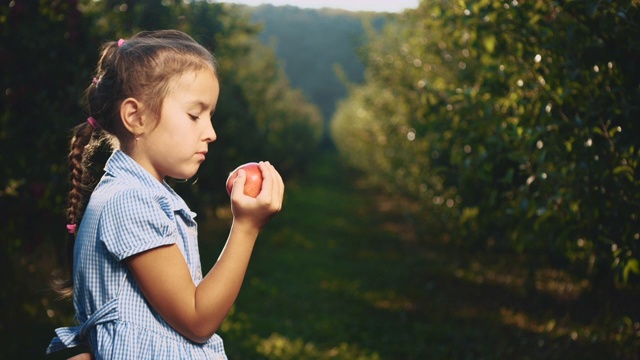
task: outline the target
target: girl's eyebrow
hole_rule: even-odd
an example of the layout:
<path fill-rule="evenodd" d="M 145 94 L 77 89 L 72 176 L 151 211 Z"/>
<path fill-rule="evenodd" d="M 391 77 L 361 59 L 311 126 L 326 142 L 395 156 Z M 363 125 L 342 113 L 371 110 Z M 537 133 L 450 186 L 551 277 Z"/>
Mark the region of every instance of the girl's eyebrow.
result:
<path fill-rule="evenodd" d="M 191 101 L 187 102 L 187 105 L 190 106 L 196 106 L 202 109 L 205 109 L 209 107 L 210 105 L 200 100 L 193 100 L 195 101 Z M 212 109 L 212 112 L 215 111 L 216 106 L 214 105 Z"/>
<path fill-rule="evenodd" d="M 188 101 L 187 104 L 189 106 L 195 106 L 203 108 L 207 107 L 206 106 L 206 105 L 203 101 L 199 100 L 191 100 L 193 101 Z"/>

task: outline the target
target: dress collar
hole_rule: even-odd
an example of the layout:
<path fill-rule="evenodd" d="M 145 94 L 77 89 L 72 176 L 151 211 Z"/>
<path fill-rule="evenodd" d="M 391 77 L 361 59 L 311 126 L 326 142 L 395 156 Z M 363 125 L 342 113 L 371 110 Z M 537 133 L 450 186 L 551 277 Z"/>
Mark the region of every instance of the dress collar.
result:
<path fill-rule="evenodd" d="M 164 181 L 160 182 L 138 163 L 129 156 L 120 150 L 115 150 L 105 165 L 106 174 L 115 178 L 119 178 L 123 180 L 132 187 L 139 185 L 142 187 L 166 196 L 170 203 L 173 211 L 181 211 L 185 215 L 191 219 L 195 218 L 196 214 L 190 210 L 182 198 Z"/>

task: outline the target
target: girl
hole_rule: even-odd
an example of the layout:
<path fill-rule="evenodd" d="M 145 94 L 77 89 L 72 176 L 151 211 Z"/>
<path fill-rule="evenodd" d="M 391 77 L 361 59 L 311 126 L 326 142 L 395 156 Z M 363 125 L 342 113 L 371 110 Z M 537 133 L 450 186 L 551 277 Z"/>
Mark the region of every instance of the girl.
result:
<path fill-rule="evenodd" d="M 95 359 L 226 359 L 221 338 L 215 334 L 238 295 L 258 233 L 271 217 L 281 209 L 284 187 L 281 177 L 269 162 L 260 162 L 260 169 L 264 178 L 261 192 L 256 199 L 243 194 L 246 175 L 242 170 L 235 181 L 231 197 L 233 223 L 225 247 L 216 263 L 206 276 L 202 276 L 197 240 L 195 216 L 180 197 L 164 182 L 165 178 L 187 179 L 193 177 L 206 156 L 208 144 L 217 139 L 210 120 L 219 97 L 219 84 L 213 55 L 187 35 L 177 31 L 141 32 L 127 41 L 112 42 L 104 44 L 94 80 L 85 93 L 90 116 L 88 121 L 75 128 L 69 158 L 72 171 L 68 230 L 75 241 L 73 256 L 73 299 L 78 327 L 60 328 L 46 352 L 87 344 Z M 95 187 L 85 208 L 84 196 L 91 187 L 90 165 L 99 152 L 94 150 L 105 137 L 119 146 L 107 160 L 104 175 Z"/>

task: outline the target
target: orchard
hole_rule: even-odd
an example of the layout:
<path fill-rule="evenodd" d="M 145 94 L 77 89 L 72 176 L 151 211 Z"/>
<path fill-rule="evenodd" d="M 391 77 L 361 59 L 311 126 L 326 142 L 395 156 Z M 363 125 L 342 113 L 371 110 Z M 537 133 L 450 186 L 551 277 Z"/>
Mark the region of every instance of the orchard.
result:
<path fill-rule="evenodd" d="M 637 1 L 478 1 L 424 1 L 417 10 L 404 13 L 400 20 L 378 32 L 371 30 L 366 50 L 366 83 L 352 86 L 349 98 L 340 104 L 332 124 L 332 134 L 343 159 L 364 172 L 371 183 L 411 205 L 406 210 L 426 232 L 445 231 L 460 247 L 532 254 L 590 280 L 592 291 L 604 297 L 640 284 L 640 178 L 638 174 L 640 143 L 640 8 Z"/>

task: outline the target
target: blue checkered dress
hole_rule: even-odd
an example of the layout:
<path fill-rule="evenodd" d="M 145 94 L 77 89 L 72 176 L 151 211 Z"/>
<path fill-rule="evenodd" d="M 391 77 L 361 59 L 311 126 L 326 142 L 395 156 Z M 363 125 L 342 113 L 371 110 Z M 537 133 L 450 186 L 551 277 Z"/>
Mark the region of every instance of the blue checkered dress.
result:
<path fill-rule="evenodd" d="M 169 326 L 146 301 L 134 278 L 122 260 L 135 254 L 167 244 L 177 244 L 185 258 L 191 272 L 192 279 L 196 285 L 202 280 L 195 216 L 180 197 L 165 183 L 160 183 L 130 157 L 117 150 L 107 162 L 105 174 L 92 194 L 77 234 L 74 255 L 74 304 L 76 311 L 75 319 L 79 326 L 55 329 L 57 335 L 50 344 L 47 353 L 88 342 L 97 359 L 226 359 L 222 339 L 216 334 L 204 344 L 194 343 L 182 336 Z"/>

